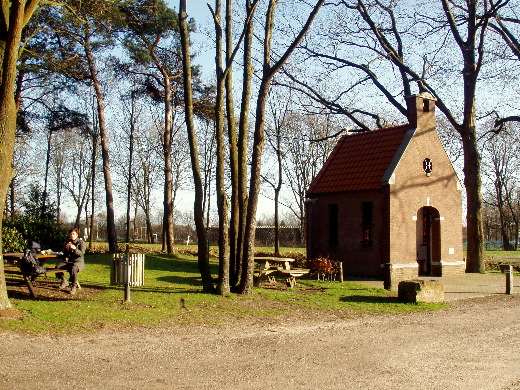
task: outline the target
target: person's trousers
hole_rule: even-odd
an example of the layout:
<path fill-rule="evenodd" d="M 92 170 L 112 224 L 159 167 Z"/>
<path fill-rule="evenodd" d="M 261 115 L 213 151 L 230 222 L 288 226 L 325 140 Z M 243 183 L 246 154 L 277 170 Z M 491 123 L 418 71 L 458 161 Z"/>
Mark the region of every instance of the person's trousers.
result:
<path fill-rule="evenodd" d="M 68 272 L 70 276 L 69 280 L 73 285 L 73 286 L 77 285 L 79 269 L 78 266 L 73 263 L 69 262 L 61 262 L 55 266 L 56 269 L 60 269 Z M 64 273 L 56 273 L 57 278 L 64 280 Z"/>

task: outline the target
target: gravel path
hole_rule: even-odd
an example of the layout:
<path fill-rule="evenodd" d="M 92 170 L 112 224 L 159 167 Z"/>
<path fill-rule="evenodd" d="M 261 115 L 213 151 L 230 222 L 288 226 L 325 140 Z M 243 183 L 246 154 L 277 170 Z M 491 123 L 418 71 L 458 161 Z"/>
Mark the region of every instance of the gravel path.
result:
<path fill-rule="evenodd" d="M 304 318 L 253 324 L 242 322 L 219 326 L 197 326 L 185 327 L 164 325 L 143 329 L 105 330 L 89 334 L 66 337 L 39 336 L 30 337 L 12 333 L 0 333 L 0 389 L 273 389 L 466 389 L 520 389 L 520 296 L 515 294 L 510 296 L 500 295 L 456 301 L 450 309 L 438 312 L 371 316 L 329 321 L 309 320 Z"/>

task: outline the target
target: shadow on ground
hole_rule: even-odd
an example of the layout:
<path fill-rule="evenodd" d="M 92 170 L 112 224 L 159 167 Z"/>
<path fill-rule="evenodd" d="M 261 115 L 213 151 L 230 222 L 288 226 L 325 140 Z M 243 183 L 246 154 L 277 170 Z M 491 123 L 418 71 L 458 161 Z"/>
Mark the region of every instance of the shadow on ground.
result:
<path fill-rule="evenodd" d="M 356 303 L 360 303 L 381 304 L 396 303 L 400 303 L 397 297 L 379 296 L 354 295 L 348 296 L 340 298 L 340 302 Z"/>

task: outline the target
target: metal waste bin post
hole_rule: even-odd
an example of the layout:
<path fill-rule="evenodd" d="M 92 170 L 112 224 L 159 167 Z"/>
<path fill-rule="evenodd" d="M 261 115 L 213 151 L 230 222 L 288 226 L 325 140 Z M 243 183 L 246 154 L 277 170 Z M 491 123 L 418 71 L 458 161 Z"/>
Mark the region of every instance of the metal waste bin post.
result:
<path fill-rule="evenodd" d="M 144 283 L 144 266 L 145 254 L 140 254 L 130 253 L 118 253 L 112 254 L 111 273 L 110 281 L 111 285 L 125 286 L 125 302 L 130 302 L 130 286 L 142 286 Z"/>

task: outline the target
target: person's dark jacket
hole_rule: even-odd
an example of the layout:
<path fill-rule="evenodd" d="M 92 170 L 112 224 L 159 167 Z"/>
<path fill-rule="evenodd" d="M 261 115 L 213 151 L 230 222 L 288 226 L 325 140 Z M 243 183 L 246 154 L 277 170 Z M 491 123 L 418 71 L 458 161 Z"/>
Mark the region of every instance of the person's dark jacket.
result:
<path fill-rule="evenodd" d="M 86 250 L 86 244 L 79 238 L 75 241 L 69 241 L 76 246 L 76 250 L 68 250 L 67 247 L 64 251 L 64 256 L 66 260 L 74 263 L 79 269 L 79 272 L 83 270 L 85 265 L 84 258 L 84 254 Z"/>

